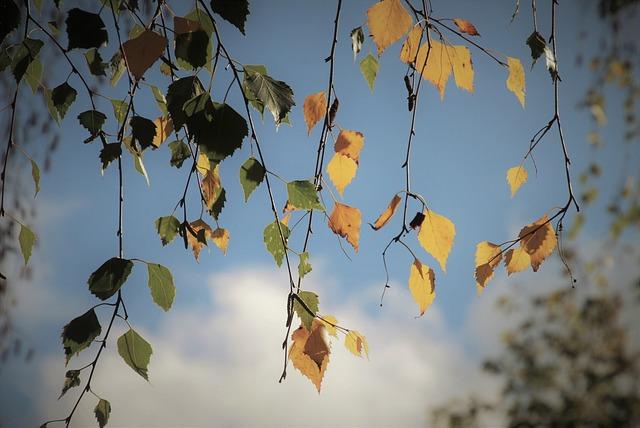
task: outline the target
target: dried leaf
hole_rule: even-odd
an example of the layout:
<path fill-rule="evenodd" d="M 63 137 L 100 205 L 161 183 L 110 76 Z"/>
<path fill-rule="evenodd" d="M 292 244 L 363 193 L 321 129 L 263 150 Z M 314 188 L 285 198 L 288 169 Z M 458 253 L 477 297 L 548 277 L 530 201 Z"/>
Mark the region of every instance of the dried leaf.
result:
<path fill-rule="evenodd" d="M 158 148 L 168 137 L 173 131 L 173 124 L 171 119 L 167 116 L 157 118 L 154 122 L 156 126 L 156 131 L 152 143 L 153 148 Z"/>
<path fill-rule="evenodd" d="M 546 214 L 542 218 L 524 227 L 519 234 L 521 248 L 530 256 L 532 269 L 535 273 L 542 263 L 548 256 L 552 254 L 557 244 L 557 239 L 553 228 L 547 216 Z"/>
<path fill-rule="evenodd" d="M 399 0 L 382 0 L 368 9 L 367 14 L 368 19 L 367 21 L 370 32 L 378 51 L 378 56 L 380 56 L 386 48 L 401 38 L 410 28 L 412 23 L 412 19 L 410 15 Z"/>
<path fill-rule="evenodd" d="M 192 248 L 196 261 L 199 261 L 199 256 L 201 251 L 203 247 L 207 245 L 207 239 L 212 237 L 213 231 L 209 225 L 205 222 L 200 219 L 190 223 L 191 228 L 195 234 L 195 237 L 187 227 L 186 231 L 188 243 Z"/>
<path fill-rule="evenodd" d="M 328 221 L 328 225 L 332 231 L 342 237 L 345 237 L 355 250 L 357 252 L 359 248 L 359 241 L 361 221 L 361 213 L 359 209 L 343 204 L 336 202 L 332 213 Z"/>
<path fill-rule="evenodd" d="M 346 348 L 355 355 L 360 357 L 363 356 L 363 350 L 368 359 L 369 353 L 368 343 L 365 337 L 359 331 L 351 330 L 346 334 L 344 343 Z"/>
<path fill-rule="evenodd" d="M 295 330 L 291 336 L 292 342 L 288 357 L 292 364 L 297 369 L 313 383 L 320 393 L 322 379 L 326 370 L 329 361 L 330 349 L 323 336 L 324 325 L 315 319 L 312 325 L 311 331 L 306 330 L 302 325 Z"/>
<path fill-rule="evenodd" d="M 226 255 L 229 243 L 230 237 L 229 231 L 223 228 L 217 228 L 212 232 L 211 238 L 214 244 Z"/>
<path fill-rule="evenodd" d="M 380 215 L 376 220 L 374 224 L 370 226 L 375 230 L 378 230 L 384 226 L 392 217 L 401 201 L 400 195 L 395 194 L 391 201 L 387 207 Z"/>
<path fill-rule="evenodd" d="M 142 77 L 145 72 L 162 56 L 167 45 L 167 39 L 151 30 L 146 30 L 139 36 L 124 43 L 122 47 L 127 65 L 132 75 L 138 80 Z"/>
<path fill-rule="evenodd" d="M 346 156 L 352 159 L 358 164 L 360 153 L 364 146 L 364 138 L 363 134 L 357 131 L 345 130 L 343 128 L 340 132 L 334 146 L 335 152 Z"/>
<path fill-rule="evenodd" d="M 409 280 L 409 287 L 414 301 L 418 304 L 420 312 L 419 316 L 422 316 L 434 300 L 436 295 L 435 290 L 435 275 L 433 270 L 426 265 L 424 265 L 417 259 L 416 258 L 411 266 Z"/>
<path fill-rule="evenodd" d="M 305 122 L 306 122 L 309 134 L 315 125 L 325 116 L 327 108 L 327 100 L 324 91 L 320 91 L 320 92 L 307 96 L 304 101 L 303 108 Z"/>
<path fill-rule="evenodd" d="M 514 197 L 517 192 L 522 185 L 526 182 L 528 178 L 528 174 L 526 169 L 521 165 L 510 168 L 507 172 L 507 181 L 509 185 L 511 192 L 511 197 Z"/>
<path fill-rule="evenodd" d="M 401 61 L 408 64 L 415 62 L 424 30 L 422 26 L 416 24 L 409 33 L 401 49 L 400 58 Z"/>
<path fill-rule="evenodd" d="M 522 65 L 519 59 L 510 57 L 508 57 L 508 61 L 509 75 L 506 83 L 508 90 L 514 93 L 520 102 L 524 109 L 525 103 L 525 73 Z"/>
<path fill-rule="evenodd" d="M 455 224 L 445 217 L 436 213 L 432 210 L 427 210 L 424 211 L 425 218 L 418 234 L 418 239 L 422 247 L 434 257 L 439 263 L 442 270 L 446 272 L 446 265 L 447 259 L 452 247 L 455 234 Z"/>
<path fill-rule="evenodd" d="M 330 179 L 340 194 L 342 196 L 347 185 L 352 181 L 356 174 L 358 166 L 354 160 L 346 156 L 336 152 L 327 166 L 327 171 Z"/>
<path fill-rule="evenodd" d="M 484 241 L 477 244 L 475 258 L 475 274 L 476 282 L 479 287 L 485 287 L 487 283 L 493 276 L 495 267 L 499 264 L 502 258 L 501 247 L 488 241 Z"/>
<path fill-rule="evenodd" d="M 464 33 L 468 34 L 472 36 L 480 36 L 475 26 L 470 22 L 466 20 L 460 18 L 456 18 L 453 20 L 455 24 L 462 33 Z"/>

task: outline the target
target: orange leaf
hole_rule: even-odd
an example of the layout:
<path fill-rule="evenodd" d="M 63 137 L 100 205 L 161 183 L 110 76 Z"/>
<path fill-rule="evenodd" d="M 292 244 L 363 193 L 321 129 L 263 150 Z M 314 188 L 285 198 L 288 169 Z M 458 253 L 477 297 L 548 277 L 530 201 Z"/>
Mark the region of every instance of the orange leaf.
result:
<path fill-rule="evenodd" d="M 332 231 L 342 237 L 345 237 L 355 250 L 357 253 L 359 246 L 359 241 L 361 221 L 361 213 L 359 209 L 343 204 L 336 202 L 332 213 L 328 221 L 328 225 Z"/>
<path fill-rule="evenodd" d="M 325 328 L 323 324 L 317 320 L 313 320 L 311 332 L 307 331 L 302 325 L 295 330 L 291 336 L 292 342 L 288 357 L 292 364 L 297 369 L 315 385 L 318 392 L 320 392 L 322 379 L 326 370 L 329 361 L 330 349 L 325 340 L 323 332 Z"/>
<path fill-rule="evenodd" d="M 320 91 L 320 92 L 307 96 L 304 101 L 303 108 L 305 122 L 306 122 L 309 134 L 314 126 L 325 116 L 327 108 L 327 100 L 324 91 Z"/>
<path fill-rule="evenodd" d="M 392 217 L 401 201 L 400 195 L 395 194 L 391 201 L 387 207 L 380 215 L 376 220 L 374 224 L 370 226 L 375 230 L 378 230 L 384 226 Z"/>
<path fill-rule="evenodd" d="M 377 47 L 379 57 L 386 48 L 401 38 L 410 28 L 412 23 L 412 19 L 410 15 L 399 0 L 382 0 L 368 9 L 367 13 L 369 30 Z"/>
<path fill-rule="evenodd" d="M 439 263 L 442 270 L 446 272 L 446 263 L 453 244 L 455 233 L 455 226 L 453 222 L 447 218 L 432 211 L 427 209 L 424 213 L 425 217 L 423 221 L 418 235 L 418 239 L 422 247 L 434 257 Z"/>
<path fill-rule="evenodd" d="M 342 196 L 347 185 L 352 181 L 356 174 L 358 165 L 353 159 L 339 153 L 335 153 L 333 157 L 327 166 L 327 171 L 332 182 L 335 186 L 340 194 Z"/>
<path fill-rule="evenodd" d="M 418 259 L 415 259 L 411 267 L 409 279 L 409 287 L 414 301 L 418 304 L 420 312 L 420 316 L 422 316 L 434 300 L 436 295 L 435 290 L 435 275 L 433 270 L 428 266 L 421 263 Z"/>
<path fill-rule="evenodd" d="M 480 36 L 475 26 L 470 22 L 466 20 L 460 18 L 456 18 L 453 20 L 455 24 L 462 33 L 464 33 L 468 34 L 472 36 Z"/>
<path fill-rule="evenodd" d="M 154 123 L 156 126 L 156 132 L 153 139 L 152 144 L 154 148 L 158 148 L 168 137 L 173 131 L 173 124 L 171 119 L 167 116 L 168 117 L 160 117 L 155 119 Z"/>
<path fill-rule="evenodd" d="M 146 30 L 136 38 L 126 41 L 122 47 L 126 63 L 132 75 L 138 80 L 142 77 L 146 70 L 154 64 L 162 55 L 167 45 L 167 39 L 151 30 Z"/>
<path fill-rule="evenodd" d="M 195 236 L 187 229 L 186 231 L 188 243 L 192 247 L 193 251 L 196 261 L 199 261 L 199 257 L 202 247 L 207 245 L 206 242 L 208 238 L 211 238 L 213 232 L 211 228 L 207 223 L 200 219 L 190 223 L 191 228 L 195 232 Z"/>
<path fill-rule="evenodd" d="M 475 258 L 475 276 L 478 286 L 485 287 L 488 281 L 493 277 L 495 268 L 500 262 L 502 258 L 501 247 L 488 241 L 484 241 L 477 244 Z"/>
<path fill-rule="evenodd" d="M 524 227 L 519 234 L 521 248 L 530 256 L 532 269 L 535 273 L 542 263 L 548 256 L 552 254 L 557 244 L 557 239 L 554 230 L 546 214 L 542 218 Z"/>
<path fill-rule="evenodd" d="M 341 130 L 335 143 L 334 147 L 334 151 L 352 159 L 358 164 L 360 153 L 364 146 L 364 137 L 362 133 L 356 131 L 346 130 Z"/>

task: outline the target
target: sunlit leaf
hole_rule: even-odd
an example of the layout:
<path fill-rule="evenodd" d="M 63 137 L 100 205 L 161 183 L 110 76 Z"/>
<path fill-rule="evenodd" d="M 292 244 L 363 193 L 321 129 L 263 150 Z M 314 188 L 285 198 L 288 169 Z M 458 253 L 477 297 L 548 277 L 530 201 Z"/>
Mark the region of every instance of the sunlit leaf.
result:
<path fill-rule="evenodd" d="M 371 226 L 374 230 L 378 230 L 384 226 L 392 217 L 401 201 L 400 196 L 396 194 L 392 199 L 386 209 L 385 209 Z"/>
<path fill-rule="evenodd" d="M 110 99 L 113 109 L 114 115 L 119 124 L 122 124 L 126 118 L 129 108 L 129 104 L 124 101 L 114 99 Z"/>
<path fill-rule="evenodd" d="M 148 273 L 148 286 L 150 290 L 153 301 L 164 310 L 167 311 L 171 308 L 175 296 L 176 290 L 171 272 L 164 266 L 154 263 L 147 263 Z"/>
<path fill-rule="evenodd" d="M 146 380 L 148 381 L 148 366 L 152 352 L 152 346 L 133 329 L 129 329 L 126 333 L 120 336 L 117 341 L 118 352 L 127 365 L 129 365 L 132 369 Z"/>
<path fill-rule="evenodd" d="M 508 57 L 508 61 L 509 75 L 506 83 L 508 90 L 514 93 L 518 99 L 524 109 L 525 103 L 525 73 L 520 60 L 516 58 Z"/>
<path fill-rule="evenodd" d="M 212 233 L 211 238 L 214 244 L 225 254 L 227 253 L 228 245 L 229 245 L 230 235 L 228 230 L 223 228 L 216 228 Z"/>
<path fill-rule="evenodd" d="M 365 337 L 359 331 L 351 330 L 346 334 L 344 343 L 346 348 L 355 355 L 360 357 L 364 355 L 369 356 L 369 350 L 368 343 Z"/>
<path fill-rule="evenodd" d="M 158 218 L 155 222 L 156 230 L 161 240 L 163 246 L 167 245 L 174 240 L 177 235 L 179 231 L 180 223 L 178 219 L 175 216 L 171 215 Z"/>
<path fill-rule="evenodd" d="M 465 46 L 460 45 L 456 46 L 448 46 L 447 49 L 452 65 L 455 83 L 458 88 L 466 90 L 470 92 L 474 92 L 474 73 L 470 50 Z"/>
<path fill-rule="evenodd" d="M 293 91 L 285 82 L 276 80 L 265 73 L 259 72 L 257 68 L 250 69 L 245 66 L 245 78 L 246 86 L 257 100 L 272 113 L 276 125 L 280 125 L 295 104 Z"/>
<path fill-rule="evenodd" d="M 531 260 L 531 266 L 534 272 L 538 270 L 543 261 L 552 254 L 557 244 L 557 240 L 554 229 L 546 214 L 542 218 L 524 227 L 519 234 L 521 248 L 525 250 L 529 255 Z"/>
<path fill-rule="evenodd" d="M 308 130 L 308 135 L 315 125 L 326 115 L 327 107 L 327 99 L 324 91 L 320 91 L 320 92 L 307 96 L 304 101 L 303 108 L 304 117 Z"/>
<path fill-rule="evenodd" d="M 39 193 L 40 189 L 40 169 L 38 165 L 34 160 L 30 160 L 32 173 L 32 178 L 34 183 L 35 189 L 35 193 L 34 198 Z"/>
<path fill-rule="evenodd" d="M 505 264 L 507 271 L 508 275 L 525 270 L 531 265 L 531 259 L 528 253 L 522 248 L 513 248 L 508 250 L 505 254 Z"/>
<path fill-rule="evenodd" d="M 418 259 L 414 259 L 411 268 L 409 278 L 409 287 L 412 297 L 419 307 L 419 315 L 422 316 L 434 300 L 436 295 L 435 290 L 435 275 L 433 270 L 429 267 L 421 263 Z"/>
<path fill-rule="evenodd" d="M 386 48 L 398 40 L 409 31 L 412 23 L 412 19 L 410 15 L 402 4 L 400 0 L 383 0 L 370 7 L 367 11 L 367 22 L 370 32 L 378 51 L 378 56 L 380 56 Z"/>
<path fill-rule="evenodd" d="M 173 131 L 173 123 L 169 117 L 160 117 L 154 120 L 154 124 L 156 125 L 156 129 L 155 134 L 151 143 L 154 148 L 158 148 L 168 137 Z"/>
<path fill-rule="evenodd" d="M 378 61 L 373 55 L 369 54 L 360 62 L 360 69 L 363 76 L 367 82 L 371 92 L 373 92 L 376 78 L 379 67 Z"/>
<path fill-rule="evenodd" d="M 11 68 L 16 82 L 20 82 L 21 80 L 27 72 L 31 63 L 36 60 L 37 57 L 40 50 L 44 44 L 41 40 L 33 39 L 26 37 L 18 47 L 11 62 Z"/>
<path fill-rule="evenodd" d="M 417 55 L 416 64 L 416 68 L 418 71 L 422 70 L 422 77 L 432 83 L 438 90 L 442 99 L 444 97 L 446 85 L 452 72 L 451 56 L 448 51 L 446 45 L 436 40 L 432 39 L 430 44 L 424 43 L 420 48 Z"/>
<path fill-rule="evenodd" d="M 359 242 L 361 222 L 361 213 L 359 209 L 343 204 L 336 202 L 331 215 L 328 221 L 328 225 L 333 232 L 342 237 L 346 238 L 348 242 L 352 245 L 355 251 L 357 252 L 359 248 Z"/>
<path fill-rule="evenodd" d="M 502 256 L 501 247 L 487 241 L 482 241 L 476 245 L 475 262 L 475 276 L 477 285 L 481 287 L 485 287 L 490 279 L 493 277 L 495 267 L 500 263 Z"/>
<path fill-rule="evenodd" d="M 339 153 L 335 153 L 332 159 L 327 165 L 327 172 L 331 181 L 342 196 L 346 187 L 351 181 L 352 181 L 356 174 L 358 165 L 353 159 Z"/>
<path fill-rule="evenodd" d="M 359 162 L 360 154 L 364 146 L 364 138 L 363 134 L 357 131 L 342 129 L 339 134 L 334 146 L 335 152 L 346 156 L 352 159 L 357 163 Z"/>
<path fill-rule="evenodd" d="M 317 294 L 309 291 L 301 291 L 297 293 L 297 297 L 306 305 L 306 309 L 297 299 L 293 299 L 293 308 L 300 319 L 303 325 L 307 330 L 311 330 L 313 320 L 318 311 L 319 303 L 319 298 Z"/>
<path fill-rule="evenodd" d="M 99 425 L 99 428 L 103 428 L 107 425 L 111 411 L 111 407 L 110 403 L 106 400 L 101 398 L 98 403 L 94 409 L 94 414 Z"/>
<path fill-rule="evenodd" d="M 405 63 L 414 63 L 416 59 L 420 45 L 421 40 L 424 36 L 423 35 L 424 31 L 423 27 L 419 25 L 415 25 L 409 33 L 401 49 L 400 60 Z M 418 69 L 419 73 L 422 69 Z"/>
<path fill-rule="evenodd" d="M 209 225 L 201 219 L 195 221 L 190 223 L 190 227 L 195 234 L 190 232 L 188 227 L 186 231 L 188 244 L 192 247 L 193 253 L 196 261 L 199 261 L 199 256 L 201 251 L 203 247 L 207 245 L 207 239 L 210 239 L 212 237 L 213 231 Z"/>
<path fill-rule="evenodd" d="M 309 262 L 309 253 L 307 252 L 303 252 L 299 254 L 299 258 L 298 273 L 300 278 L 302 278 L 306 275 L 312 271 L 312 267 L 310 263 Z"/>
<path fill-rule="evenodd" d="M 104 62 L 99 52 L 95 47 L 85 52 L 85 57 L 89 70 L 92 75 L 99 76 L 106 76 L 106 70 L 109 64 Z"/>
<path fill-rule="evenodd" d="M 263 180 L 266 173 L 265 169 L 257 159 L 251 157 L 244 162 L 240 169 L 240 182 L 244 193 L 245 203 L 249 198 L 250 196 Z"/>
<path fill-rule="evenodd" d="M 310 210 L 314 209 L 324 211 L 324 208 L 320 202 L 317 191 L 313 183 L 307 180 L 298 180 L 287 183 L 288 203 L 292 209 Z"/>
<path fill-rule="evenodd" d="M 459 18 L 455 18 L 453 21 L 460 31 L 460 32 L 468 34 L 472 36 L 480 36 L 475 26 L 470 22 L 466 20 Z"/>
<path fill-rule="evenodd" d="M 315 386 L 320 393 L 322 379 L 326 370 L 329 360 L 330 349 L 324 338 L 323 331 L 325 329 L 324 325 L 315 319 L 310 332 L 302 325 L 292 333 L 291 340 L 291 346 L 289 352 L 288 357 L 294 367 L 310 380 Z"/>
<path fill-rule="evenodd" d="M 425 218 L 418 234 L 418 239 L 422 247 L 438 261 L 442 270 L 446 272 L 446 263 L 454 241 L 455 233 L 455 227 L 453 222 L 447 218 L 428 209 L 424 211 Z"/>
<path fill-rule="evenodd" d="M 526 169 L 521 165 L 510 168 L 507 172 L 507 181 L 509 185 L 511 193 L 511 197 L 514 197 L 517 192 L 522 185 L 526 182 L 528 178 L 528 174 Z"/>
<path fill-rule="evenodd" d="M 324 325 L 326 330 L 329 335 L 334 337 L 337 338 L 337 330 L 336 326 L 338 325 L 338 321 L 337 320 L 334 316 L 330 315 L 324 315 L 317 321 L 319 321 Z"/>
<path fill-rule="evenodd" d="M 274 221 L 265 228 L 263 233 L 265 246 L 274 259 L 277 265 L 281 266 L 285 254 L 286 248 L 281 239 L 284 237 L 285 245 L 290 235 L 290 231 L 288 227 L 280 221 L 279 228 L 277 223 Z M 280 229 L 282 231 L 282 238 L 280 233 Z"/>
<path fill-rule="evenodd" d="M 25 266 L 27 265 L 32 253 L 33 248 L 37 239 L 35 233 L 29 228 L 21 223 L 20 227 L 19 238 L 19 242 L 22 255 L 24 260 Z"/>

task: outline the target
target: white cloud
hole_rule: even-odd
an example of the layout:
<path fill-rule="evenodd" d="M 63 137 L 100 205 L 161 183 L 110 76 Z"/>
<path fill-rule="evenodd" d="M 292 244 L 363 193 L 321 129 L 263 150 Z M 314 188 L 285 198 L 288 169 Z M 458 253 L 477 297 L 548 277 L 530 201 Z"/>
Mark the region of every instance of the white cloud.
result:
<path fill-rule="evenodd" d="M 343 325 L 360 330 L 368 337 L 371 350 L 371 361 L 351 356 L 340 341 L 333 341 L 331 360 L 323 382 L 322 394 L 318 394 L 312 384 L 290 365 L 287 378 L 281 385 L 277 383 L 283 363 L 283 354 L 280 347 L 283 337 L 287 281 L 281 274 L 259 269 L 247 269 L 213 276 L 210 281 L 212 307 L 206 311 L 169 312 L 157 334 L 138 329 L 154 346 L 148 384 L 120 360 L 113 348 L 108 348 L 91 385 L 96 393 L 110 400 L 113 409 L 110 427 L 296 426 L 395 426 L 426 426 L 430 407 L 451 397 L 463 395 L 470 390 L 491 389 L 479 373 L 477 361 L 470 361 L 459 345 L 449 338 L 435 306 L 421 319 L 414 319 L 414 305 L 409 300 L 408 293 L 400 293 L 379 313 L 366 312 L 363 307 L 377 307 L 377 293 L 367 302 L 343 302 L 330 298 L 321 304 L 321 310 L 335 314 Z M 67 412 L 78 392 L 77 388 L 57 403 L 54 398 L 61 388 L 63 363 L 60 357 L 49 357 L 40 368 L 41 386 L 37 393 L 42 420 Z M 74 419 L 77 426 L 94 426 L 95 422 L 91 410 L 97 400 L 88 394 Z M 323 290 L 317 273 L 310 289 Z"/>

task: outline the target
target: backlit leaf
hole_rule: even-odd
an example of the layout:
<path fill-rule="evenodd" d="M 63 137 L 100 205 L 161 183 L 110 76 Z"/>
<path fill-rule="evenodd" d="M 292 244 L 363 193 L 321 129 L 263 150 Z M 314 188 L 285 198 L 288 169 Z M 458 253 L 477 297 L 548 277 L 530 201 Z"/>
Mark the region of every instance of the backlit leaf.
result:
<path fill-rule="evenodd" d="M 68 370 L 65 375 L 65 380 L 60 396 L 57 398 L 60 399 L 69 389 L 80 385 L 80 379 L 79 375 L 81 370 Z"/>
<path fill-rule="evenodd" d="M 119 124 L 122 124 L 126 118 L 129 108 L 129 104 L 124 101 L 114 99 L 110 99 L 113 109 L 114 115 Z"/>
<path fill-rule="evenodd" d="M 520 60 L 516 58 L 508 57 L 508 61 L 509 75 L 506 83 L 508 90 L 514 93 L 518 99 L 524 109 L 525 103 L 525 73 Z"/>
<path fill-rule="evenodd" d="M 474 92 L 474 88 L 473 84 L 474 80 L 474 73 L 470 51 L 466 46 L 458 45 L 456 46 L 448 46 L 447 49 L 452 65 L 455 82 L 458 88 L 466 90 L 470 92 Z"/>
<path fill-rule="evenodd" d="M 180 223 L 176 217 L 172 215 L 158 218 L 155 222 L 156 231 L 160 237 L 163 246 L 167 245 L 174 240 L 177 235 L 179 231 Z"/>
<path fill-rule="evenodd" d="M 422 76 L 436 87 L 439 91 L 441 98 L 444 98 L 445 88 L 452 71 L 451 56 L 448 51 L 446 45 L 436 40 L 431 39 L 431 48 L 428 43 L 424 43 L 419 49 L 416 61 L 416 68 L 418 71 L 422 70 Z"/>
<path fill-rule="evenodd" d="M 311 313 L 296 299 L 293 300 L 293 308 L 305 328 L 310 331 L 312 327 L 312 323 L 318 311 L 319 303 L 319 299 L 317 294 L 309 291 L 301 291 L 297 293 L 297 297 L 301 300 L 311 312 Z"/>
<path fill-rule="evenodd" d="M 175 167 L 180 168 L 185 160 L 190 158 L 190 151 L 188 146 L 184 142 L 180 140 L 170 142 L 168 146 L 171 151 L 170 165 Z"/>
<path fill-rule="evenodd" d="M 327 166 L 327 171 L 330 179 L 340 194 L 343 195 L 346 186 L 352 181 L 356 174 L 358 166 L 355 161 L 348 157 L 339 153 L 335 153 L 333 157 Z"/>
<path fill-rule="evenodd" d="M 557 244 L 557 240 L 554 229 L 546 214 L 542 218 L 524 227 L 519 234 L 521 248 L 525 250 L 529 255 L 531 260 L 531 265 L 534 272 L 538 270 L 543 261 L 552 254 Z"/>
<path fill-rule="evenodd" d="M 99 52 L 95 47 L 85 52 L 85 57 L 89 70 L 92 75 L 99 76 L 106 76 L 106 70 L 109 64 L 104 62 Z"/>
<path fill-rule="evenodd" d="M 168 112 L 166 100 L 163 94 L 157 86 L 151 85 L 150 86 L 151 90 L 157 105 L 162 115 L 164 116 L 168 115 Z"/>
<path fill-rule="evenodd" d="M 363 76 L 367 82 L 371 92 L 373 92 L 376 78 L 379 67 L 378 61 L 373 55 L 369 54 L 360 62 L 360 69 Z"/>
<path fill-rule="evenodd" d="M 29 65 L 25 73 L 25 79 L 31 88 L 34 95 L 42 84 L 43 66 L 39 59 L 35 58 Z"/>
<path fill-rule="evenodd" d="M 352 353 L 357 356 L 361 357 L 364 355 L 369 356 L 369 350 L 368 343 L 366 339 L 362 334 L 355 330 L 351 330 L 346 334 L 344 343 L 346 348 Z"/>
<path fill-rule="evenodd" d="M 199 261 L 199 257 L 202 247 L 207 246 L 207 239 L 212 238 L 213 231 L 209 225 L 205 222 L 200 219 L 190 223 L 191 228 L 195 233 L 195 237 L 187 227 L 186 233 L 188 243 L 192 248 L 196 261 Z"/>
<path fill-rule="evenodd" d="M 425 218 L 423 221 L 418 235 L 418 239 L 422 247 L 438 261 L 442 270 L 446 272 L 446 263 L 454 241 L 455 233 L 455 227 L 453 222 L 447 218 L 428 209 L 424 211 Z"/>
<path fill-rule="evenodd" d="M 11 68 L 16 82 L 20 82 L 21 80 L 27 72 L 32 62 L 35 61 L 41 48 L 45 44 L 40 40 L 26 37 L 18 47 L 11 62 Z"/>
<path fill-rule="evenodd" d="M 324 338 L 323 332 L 326 327 L 315 319 L 310 332 L 302 325 L 292 333 L 291 339 L 292 341 L 288 356 L 294 367 L 310 380 L 315 386 L 320 393 L 322 379 L 326 370 L 329 360 L 330 349 Z"/>
<path fill-rule="evenodd" d="M 338 325 L 338 321 L 337 320 L 334 316 L 330 315 L 324 315 L 317 321 L 319 321 L 324 325 L 326 330 L 329 335 L 334 337 L 337 338 L 337 330 L 336 326 Z"/>
<path fill-rule="evenodd" d="M 272 255 L 277 265 L 281 266 L 285 254 L 286 248 L 283 244 L 278 225 L 275 221 L 269 224 L 264 230 L 263 234 L 264 238 L 264 242 L 267 249 Z M 280 222 L 280 229 L 286 243 L 290 235 L 290 230 L 284 223 Z"/>
<path fill-rule="evenodd" d="M 434 300 L 436 295 L 435 290 L 435 275 L 433 270 L 429 267 L 421 263 L 418 259 L 415 259 L 411 266 L 409 281 L 409 288 L 414 301 L 418 304 L 420 313 L 418 314 L 422 316 Z"/>
<path fill-rule="evenodd" d="M 142 150 L 143 150 L 152 145 L 157 131 L 157 127 L 155 123 L 149 119 L 141 116 L 133 116 L 130 120 L 130 124 L 132 131 L 132 136 L 134 143 L 137 142 Z"/>
<path fill-rule="evenodd" d="M 90 110 L 79 114 L 78 119 L 81 125 L 91 133 L 91 137 L 95 137 L 100 131 L 107 118 L 103 113 L 95 110 Z"/>
<path fill-rule="evenodd" d="M 19 237 L 19 242 L 22 255 L 24 260 L 25 266 L 27 265 L 32 253 L 33 248 L 37 239 L 37 237 L 33 231 L 25 225 L 21 224 L 20 227 Z"/>
<path fill-rule="evenodd" d="M 321 211 L 325 210 L 319 200 L 317 191 L 313 183 L 307 180 L 298 180 L 287 183 L 288 204 L 294 209 L 309 210 L 315 209 Z"/>
<path fill-rule="evenodd" d="M 240 169 L 240 182 L 242 186 L 244 194 L 245 202 L 247 202 L 250 196 L 263 180 L 266 173 L 265 169 L 257 159 L 251 157 L 244 162 Z"/>
<path fill-rule="evenodd" d="M 459 18 L 455 18 L 453 21 L 460 31 L 460 32 L 468 34 L 472 36 L 480 36 L 475 26 L 470 22 L 466 20 Z"/>
<path fill-rule="evenodd" d="M 168 137 L 173 131 L 173 124 L 170 118 L 168 117 L 160 117 L 154 120 L 154 124 L 156 125 L 156 129 L 154 137 L 151 144 L 154 148 L 158 148 Z"/>
<path fill-rule="evenodd" d="M 245 79 L 246 85 L 257 100 L 271 112 L 277 125 L 281 124 L 291 109 L 295 104 L 293 90 L 284 82 L 275 80 L 266 74 L 258 72 L 254 69 L 252 70 L 245 67 Z"/>
<path fill-rule="evenodd" d="M 370 226 L 375 230 L 378 230 L 384 226 L 392 217 L 401 201 L 400 195 L 395 194 L 391 201 L 387 207 L 380 215 L 376 220 L 374 224 Z"/>
<path fill-rule="evenodd" d="M 167 311 L 171 308 L 175 295 L 176 291 L 171 272 L 164 266 L 154 263 L 147 263 L 148 273 L 148 286 L 150 290 L 153 301 L 164 310 Z"/>
<path fill-rule="evenodd" d="M 134 330 L 130 328 L 127 332 L 118 338 L 117 343 L 118 352 L 125 362 L 128 365 L 138 374 L 148 381 L 148 366 L 152 352 L 152 346 Z"/>
<path fill-rule="evenodd" d="M 113 257 L 105 262 L 95 271 L 89 276 L 88 283 L 90 292 L 101 300 L 106 300 L 116 293 L 126 281 L 133 267 L 133 263 L 127 259 Z"/>
<path fill-rule="evenodd" d="M 485 287 L 489 280 L 493 277 L 495 268 L 500 262 L 502 258 L 502 254 L 500 246 L 486 241 L 484 241 L 477 244 L 475 256 L 475 276 L 477 285 L 481 287 Z"/>
<path fill-rule="evenodd" d="M 354 59 L 354 63 L 356 58 L 362 47 L 364 40 L 364 33 L 361 26 L 360 26 L 353 29 L 350 34 L 351 39 L 352 43 L 352 48 Z"/>
<path fill-rule="evenodd" d="M 39 193 L 40 189 L 40 170 L 38 165 L 34 160 L 30 160 L 31 164 L 32 173 L 32 177 L 35 187 L 35 193 L 34 198 Z"/>
<path fill-rule="evenodd" d="M 303 278 L 304 276 L 312 271 L 312 267 L 310 263 L 309 262 L 309 254 L 308 252 L 304 252 L 299 254 L 299 258 L 298 273 L 300 278 Z"/>
<path fill-rule="evenodd" d="M 71 357 L 78 354 L 92 344 L 93 340 L 101 334 L 101 326 L 95 313 L 94 309 L 90 309 L 82 315 L 72 320 L 67 324 L 63 328 L 61 336 L 66 359 L 65 364 L 68 364 Z"/>
<path fill-rule="evenodd" d="M 104 171 L 108 166 L 112 162 L 117 159 L 122 153 L 121 143 L 109 143 L 104 145 L 100 152 L 99 157 L 101 161 L 101 170 Z"/>
<path fill-rule="evenodd" d="M 216 228 L 212 233 L 211 239 L 216 246 L 226 255 L 229 243 L 230 237 L 229 231 L 223 228 Z"/>
<path fill-rule="evenodd" d="M 386 48 L 398 40 L 409 31 L 412 23 L 412 19 L 410 15 L 402 4 L 400 0 L 383 0 L 370 7 L 367 11 L 367 23 L 377 49 L 379 57 Z"/>
<path fill-rule="evenodd" d="M 513 248 L 508 250 L 505 254 L 505 264 L 507 271 L 508 275 L 518 272 L 522 271 L 531 266 L 531 259 L 528 253 L 522 248 Z"/>
<path fill-rule="evenodd" d="M 219 15 L 224 19 L 232 24 L 240 30 L 242 34 L 245 34 L 245 27 L 244 29 L 245 22 L 249 13 L 249 5 L 247 0 L 211 0 L 211 7 L 213 12 Z"/>
<path fill-rule="evenodd" d="M 522 185 L 526 182 L 528 178 L 528 174 L 526 169 L 521 165 L 510 168 L 507 172 L 507 181 L 509 185 L 511 192 L 511 197 L 514 197 L 517 192 Z"/>
<path fill-rule="evenodd" d="M 69 10 L 66 20 L 68 43 L 68 50 L 76 48 L 86 49 L 93 48 L 98 48 L 104 44 L 108 43 L 108 34 L 100 15 L 92 13 L 76 8 Z"/>
<path fill-rule="evenodd" d="M 168 43 L 166 38 L 151 30 L 146 30 L 137 37 L 129 40 L 124 43 L 122 47 L 125 60 L 130 72 L 136 80 L 141 79 L 144 74 L 163 54 Z"/>
<path fill-rule="evenodd" d="M 343 204 L 336 202 L 331 215 L 328 221 L 328 225 L 333 232 L 342 237 L 346 238 L 348 242 L 352 245 L 356 252 L 359 250 L 359 242 L 361 222 L 361 213 L 359 209 Z"/>
<path fill-rule="evenodd" d="M 208 170 L 206 174 L 201 183 L 202 192 L 205 200 L 205 203 L 208 209 L 211 209 L 213 205 L 219 197 L 222 190 L 221 181 L 219 174 L 219 166 L 217 165 L 213 168 Z"/>
<path fill-rule="evenodd" d="M 409 33 L 401 49 L 400 58 L 401 61 L 408 64 L 416 62 L 416 57 L 419 49 L 421 40 L 423 36 L 424 31 L 423 27 L 419 25 L 415 25 Z M 419 73 L 422 69 L 418 69 Z"/>
<path fill-rule="evenodd" d="M 359 162 L 359 157 L 364 145 L 364 137 L 362 133 L 355 131 L 342 129 L 340 132 L 334 146 L 335 152 L 346 156 L 352 159 L 357 163 Z"/>
<path fill-rule="evenodd" d="M 308 96 L 304 99 L 303 109 L 304 117 L 308 130 L 308 135 L 315 125 L 326 115 L 327 107 L 327 99 L 323 90 L 319 92 Z"/>
<path fill-rule="evenodd" d="M 98 403 L 94 409 L 94 414 L 99 424 L 99 428 L 103 428 L 107 425 L 109 418 L 111 410 L 110 404 L 107 400 L 103 399 L 99 399 Z"/>

